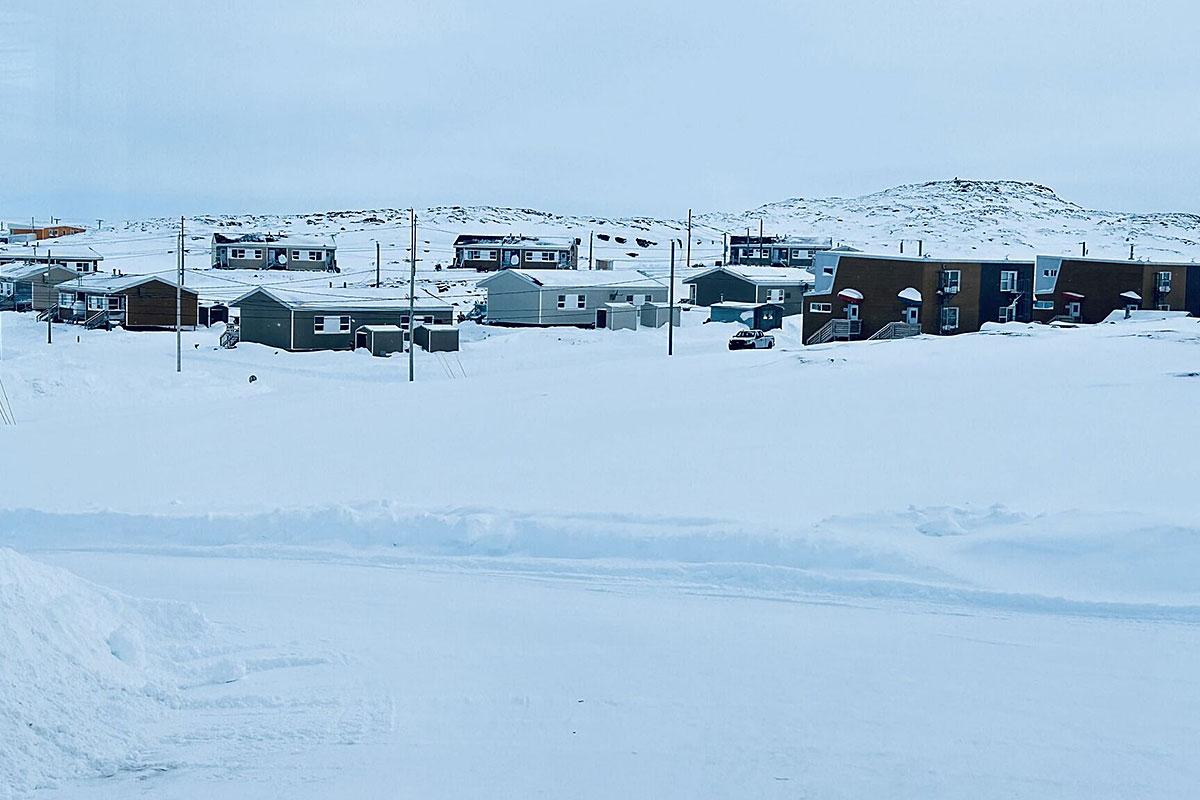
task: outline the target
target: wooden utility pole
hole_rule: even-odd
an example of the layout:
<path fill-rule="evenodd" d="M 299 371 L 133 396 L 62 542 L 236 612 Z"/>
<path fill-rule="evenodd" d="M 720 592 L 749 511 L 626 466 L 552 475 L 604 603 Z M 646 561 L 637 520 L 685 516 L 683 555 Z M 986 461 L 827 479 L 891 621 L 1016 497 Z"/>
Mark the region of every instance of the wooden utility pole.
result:
<path fill-rule="evenodd" d="M 594 230 L 589 232 L 589 271 L 594 270 Z"/>
<path fill-rule="evenodd" d="M 729 234 L 727 232 L 723 232 L 722 237 L 722 265 L 728 264 L 728 238 Z"/>
<path fill-rule="evenodd" d="M 410 210 L 411 245 L 410 256 L 410 276 L 409 299 L 408 331 L 409 335 L 409 382 L 414 382 L 414 359 L 415 337 L 414 312 L 415 306 L 414 300 L 415 296 L 415 277 L 417 258 L 417 238 L 415 208 Z"/>
<path fill-rule="evenodd" d="M 692 267 L 690 251 L 692 236 L 692 210 L 688 209 L 687 230 L 687 236 L 688 234 L 687 244 L 685 250 L 685 269 Z"/>
<path fill-rule="evenodd" d="M 51 311 L 54 304 L 49 303 L 50 297 L 48 296 L 47 301 L 48 305 L 47 316 L 47 345 L 52 344 L 52 319 L 54 315 Z M 50 283 L 51 278 L 50 273 L 52 265 L 50 259 L 51 251 L 47 248 L 46 257 L 46 270 L 45 275 L 48 288 L 48 293 L 54 290 Z"/>
<path fill-rule="evenodd" d="M 675 307 L 674 302 L 675 270 L 675 242 L 672 237 L 670 252 L 670 270 L 668 290 L 669 294 L 668 333 L 668 355 L 673 356 L 673 345 L 674 311 Z"/>
<path fill-rule="evenodd" d="M 176 297 L 176 323 L 177 345 L 177 373 L 181 373 L 181 359 L 182 347 L 181 343 L 182 301 L 182 290 L 184 267 L 183 249 L 184 245 L 184 219 L 181 215 L 178 242 L 178 275 Z"/>
<path fill-rule="evenodd" d="M 376 280 L 375 287 L 379 288 L 381 284 L 380 271 L 380 243 L 376 240 Z"/>
<path fill-rule="evenodd" d="M 1129 258 L 1130 260 L 1134 260 L 1134 244 L 1130 243 L 1130 253 Z"/>

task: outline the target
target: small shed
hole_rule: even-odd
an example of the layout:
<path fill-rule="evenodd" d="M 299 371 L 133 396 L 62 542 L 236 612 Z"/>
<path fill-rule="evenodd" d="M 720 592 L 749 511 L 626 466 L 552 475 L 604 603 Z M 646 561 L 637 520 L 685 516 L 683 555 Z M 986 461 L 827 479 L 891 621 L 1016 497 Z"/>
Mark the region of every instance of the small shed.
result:
<path fill-rule="evenodd" d="M 208 302 L 201 300 L 198 306 L 198 324 L 208 327 L 221 322 L 229 323 L 229 309 L 226 305 L 219 303 Z"/>
<path fill-rule="evenodd" d="M 414 342 L 428 352 L 453 352 L 459 350 L 459 329 L 453 325 L 421 324 L 414 329 Z"/>
<path fill-rule="evenodd" d="M 681 322 L 681 310 L 679 306 L 672 307 L 668 304 L 647 302 L 642 305 L 639 312 L 641 326 L 657 328 L 666 325 L 669 318 L 675 327 L 679 327 Z"/>
<path fill-rule="evenodd" d="M 781 328 L 784 312 L 781 306 L 769 303 L 750 303 L 726 301 L 712 304 L 710 308 L 710 322 L 739 322 L 752 328 L 766 331 Z"/>
<path fill-rule="evenodd" d="M 363 325 L 356 330 L 355 339 L 355 349 L 368 349 L 373 356 L 386 356 L 392 353 L 403 351 L 405 337 L 403 328 L 397 325 L 382 324 L 380 325 Z"/>
<path fill-rule="evenodd" d="M 638 308 L 630 302 L 603 303 L 596 311 L 596 329 L 620 330 L 625 329 L 636 330 L 638 326 L 639 316 Z"/>

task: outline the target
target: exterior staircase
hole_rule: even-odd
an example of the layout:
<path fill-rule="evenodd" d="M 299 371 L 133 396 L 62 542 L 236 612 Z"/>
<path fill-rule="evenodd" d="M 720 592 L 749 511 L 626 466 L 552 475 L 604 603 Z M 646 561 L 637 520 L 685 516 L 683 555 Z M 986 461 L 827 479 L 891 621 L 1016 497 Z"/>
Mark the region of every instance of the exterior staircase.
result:
<path fill-rule="evenodd" d="M 898 321 L 887 324 L 866 339 L 869 340 L 887 340 L 907 338 L 919 335 L 922 331 L 919 325 Z"/>
<path fill-rule="evenodd" d="M 108 310 L 100 310 L 87 317 L 83 323 L 84 328 L 88 330 L 92 330 L 103 326 L 106 330 L 110 328 L 110 318 Z"/>
<path fill-rule="evenodd" d="M 56 304 L 38 313 L 37 321 L 42 322 L 49 320 L 56 320 L 59 310 L 59 306 Z"/>
<path fill-rule="evenodd" d="M 810 337 L 805 344 L 809 345 L 822 344 L 837 339 L 843 339 L 847 340 L 861 334 L 861 320 L 833 319 Z"/>
<path fill-rule="evenodd" d="M 234 349 L 240 340 L 240 326 L 233 324 L 228 324 L 225 329 L 220 338 L 220 347 L 227 349 Z"/>

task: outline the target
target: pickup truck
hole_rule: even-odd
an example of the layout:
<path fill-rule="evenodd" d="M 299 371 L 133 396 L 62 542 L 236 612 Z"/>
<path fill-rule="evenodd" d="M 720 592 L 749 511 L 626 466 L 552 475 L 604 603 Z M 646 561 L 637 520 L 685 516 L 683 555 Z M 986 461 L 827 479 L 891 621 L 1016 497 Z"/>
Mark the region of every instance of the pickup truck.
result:
<path fill-rule="evenodd" d="M 758 329 L 738 331 L 729 341 L 728 350 L 751 349 L 769 349 L 774 347 L 775 341 L 773 336 L 769 335 Z"/>

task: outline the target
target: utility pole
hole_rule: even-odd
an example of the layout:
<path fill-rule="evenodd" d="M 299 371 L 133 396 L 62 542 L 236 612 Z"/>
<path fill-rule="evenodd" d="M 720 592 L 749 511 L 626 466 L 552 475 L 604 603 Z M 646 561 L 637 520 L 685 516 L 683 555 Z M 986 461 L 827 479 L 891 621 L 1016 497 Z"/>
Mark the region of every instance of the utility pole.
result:
<path fill-rule="evenodd" d="M 728 264 L 728 239 L 729 235 L 727 232 L 723 232 L 722 237 L 722 243 L 723 247 L 722 252 L 722 265 Z"/>
<path fill-rule="evenodd" d="M 668 336 L 668 355 L 673 356 L 674 302 L 675 270 L 675 242 L 672 238 L 670 252 L 670 272 L 668 289 L 669 293 Z"/>
<path fill-rule="evenodd" d="M 923 239 L 918 239 L 918 256 L 923 257 Z"/>
<path fill-rule="evenodd" d="M 692 264 L 691 262 L 690 251 L 692 235 L 692 210 L 688 209 L 688 215 L 687 230 L 688 238 L 685 253 L 685 268 L 691 268 Z"/>
<path fill-rule="evenodd" d="M 376 240 L 376 280 L 375 287 L 379 288 L 381 284 L 380 271 L 380 243 Z"/>
<path fill-rule="evenodd" d="M 47 314 L 47 345 L 52 344 L 52 319 L 54 315 L 50 311 L 54 305 L 49 302 L 51 298 L 48 296 L 47 301 L 48 305 Z M 47 252 L 46 270 L 45 275 L 48 288 L 48 293 L 55 289 L 49 284 L 51 279 L 50 272 L 51 268 L 50 255 L 51 255 L 49 248 Z"/>
<path fill-rule="evenodd" d="M 594 230 L 589 232 L 589 271 L 594 270 Z"/>
<path fill-rule="evenodd" d="M 97 230 L 100 230 L 102 226 L 102 219 L 97 219 Z"/>
<path fill-rule="evenodd" d="M 904 253 L 904 241 L 902 238 L 899 243 L 899 253 L 902 254 Z"/>
<path fill-rule="evenodd" d="M 1087 257 L 1087 245 L 1086 241 L 1080 242 L 1081 248 L 1081 257 Z"/>
<path fill-rule="evenodd" d="M 178 276 L 176 296 L 176 323 L 177 345 L 177 373 L 181 373 L 181 357 L 182 347 L 181 343 L 182 299 L 182 287 L 184 267 L 183 251 L 184 241 L 184 217 L 181 215 L 178 244 Z"/>
<path fill-rule="evenodd" d="M 764 231 L 763 224 L 763 220 L 764 219 L 760 218 L 759 235 L 760 245 L 762 244 L 762 240 Z"/>
<path fill-rule="evenodd" d="M 417 256 L 417 238 L 415 208 L 410 210 L 411 245 L 410 256 L 410 274 L 408 326 L 409 330 L 409 382 L 414 382 L 414 357 L 415 337 L 414 314 L 415 279 Z"/>
<path fill-rule="evenodd" d="M 1129 260 L 1134 260 L 1134 244 L 1130 243 L 1130 251 Z"/>

